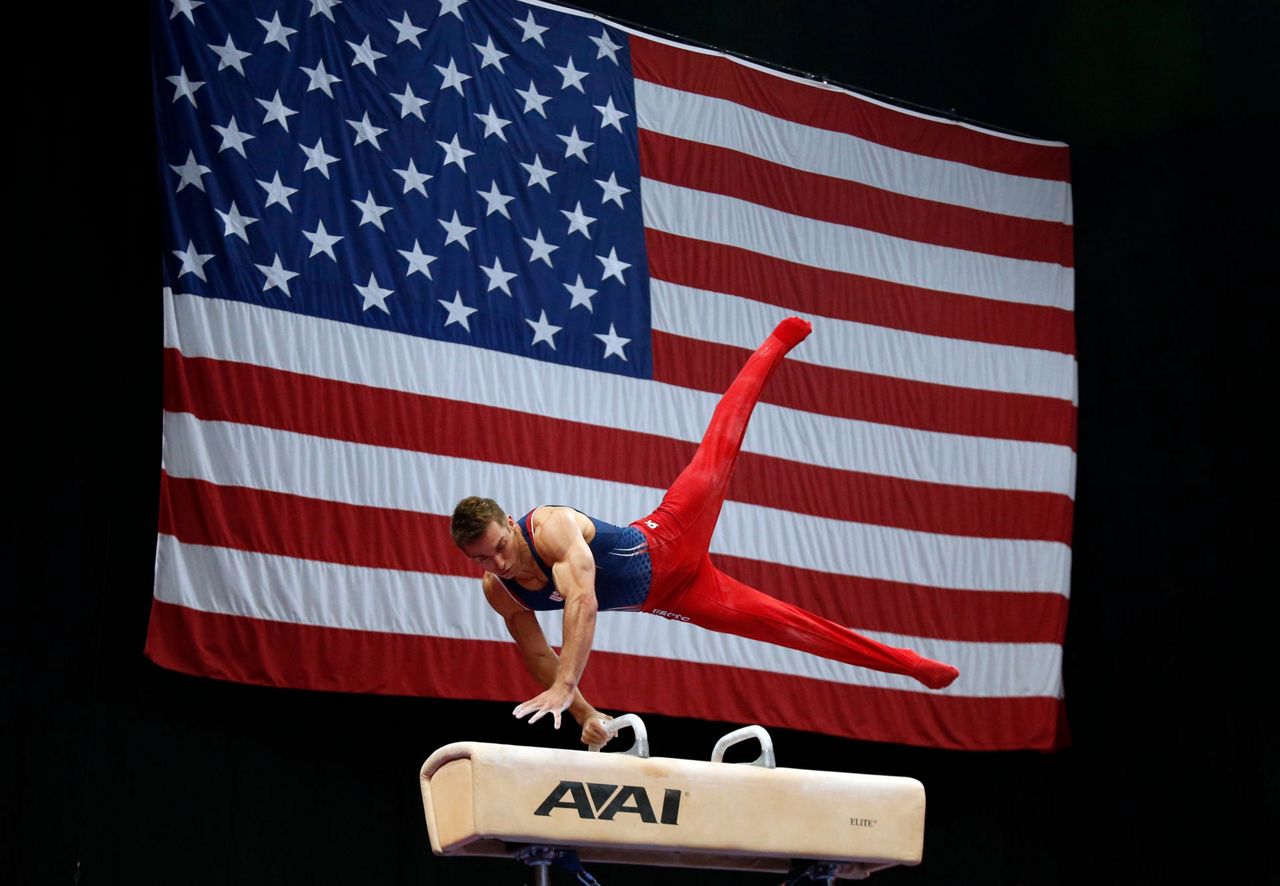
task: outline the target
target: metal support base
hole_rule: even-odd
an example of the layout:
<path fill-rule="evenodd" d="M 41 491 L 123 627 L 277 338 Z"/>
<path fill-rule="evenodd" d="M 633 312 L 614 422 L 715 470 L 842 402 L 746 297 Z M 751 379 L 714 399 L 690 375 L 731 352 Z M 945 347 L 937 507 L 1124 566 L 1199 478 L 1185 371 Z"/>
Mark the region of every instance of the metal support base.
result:
<path fill-rule="evenodd" d="M 584 867 L 575 851 L 545 846 L 527 846 L 515 851 L 514 857 L 525 864 L 532 870 L 534 886 L 550 886 L 550 878 L 549 867 L 554 863 L 571 872 L 583 886 L 602 886 Z"/>
<path fill-rule="evenodd" d="M 792 876 L 784 882 L 783 886 L 804 886 L 817 883 L 834 886 L 838 864 L 826 862 L 815 862 L 813 863 L 797 863 L 792 869 Z M 801 869 L 802 864 L 806 865 Z"/>

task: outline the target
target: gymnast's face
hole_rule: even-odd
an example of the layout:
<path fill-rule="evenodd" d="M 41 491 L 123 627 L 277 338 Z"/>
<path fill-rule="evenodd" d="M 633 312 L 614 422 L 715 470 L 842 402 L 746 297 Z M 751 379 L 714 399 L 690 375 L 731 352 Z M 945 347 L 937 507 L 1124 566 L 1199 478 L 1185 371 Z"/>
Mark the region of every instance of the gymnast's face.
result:
<path fill-rule="evenodd" d="M 489 523 L 483 535 L 463 548 L 464 552 L 488 571 L 502 578 L 511 578 L 518 560 L 518 543 L 513 519 L 508 515 L 505 523 L 500 524 L 495 521 Z"/>

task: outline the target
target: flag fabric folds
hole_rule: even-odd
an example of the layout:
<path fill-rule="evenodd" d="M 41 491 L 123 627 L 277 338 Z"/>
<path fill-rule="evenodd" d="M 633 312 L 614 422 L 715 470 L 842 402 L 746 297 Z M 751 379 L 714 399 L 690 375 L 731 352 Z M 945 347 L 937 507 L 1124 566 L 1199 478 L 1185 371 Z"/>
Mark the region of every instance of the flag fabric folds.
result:
<path fill-rule="evenodd" d="M 389 5 L 319 0 L 225 4 L 153 1 L 153 61 L 159 171 L 166 207 L 164 445 L 155 588 L 146 653 L 161 666 L 211 677 L 295 688 L 519 701 L 538 691 L 447 530 L 453 503 L 469 494 L 491 495 L 513 514 L 557 502 L 624 525 L 650 511 L 693 452 L 718 397 L 752 349 L 789 313 L 810 318 L 815 332 L 781 366 L 754 417 L 711 551 L 719 566 L 741 580 L 879 639 L 959 666 L 962 676 L 947 690 L 637 613 L 603 613 L 582 689 L 596 707 L 777 725 L 872 740 L 964 749 L 1055 748 L 1065 741 L 1061 660 L 1069 593 L 1076 429 L 1071 200 L 1066 145 L 1009 136 L 914 113 L 718 54 L 635 33 L 593 15 L 522 0 L 428 0 Z M 542 622 L 554 646 L 560 631 L 555 614 Z"/>

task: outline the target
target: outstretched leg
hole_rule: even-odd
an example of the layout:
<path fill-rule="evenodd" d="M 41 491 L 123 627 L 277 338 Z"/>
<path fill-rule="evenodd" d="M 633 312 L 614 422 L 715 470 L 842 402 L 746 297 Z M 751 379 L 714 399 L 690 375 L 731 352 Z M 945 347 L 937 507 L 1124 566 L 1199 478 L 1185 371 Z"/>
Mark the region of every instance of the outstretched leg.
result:
<path fill-rule="evenodd" d="M 798 607 L 766 595 L 720 572 L 711 564 L 707 552 L 749 420 L 764 385 L 790 349 L 812 331 L 809 322 L 788 317 L 752 355 L 718 403 L 694 458 L 672 485 L 654 513 L 636 523 L 648 538 L 654 581 L 644 607 L 648 611 L 684 618 L 702 627 L 804 651 L 822 657 L 885 672 L 909 675 L 933 689 L 947 686 L 958 676 L 957 668 L 925 658 L 911 650 L 887 646 Z"/>
<path fill-rule="evenodd" d="M 955 680 L 959 672 L 955 667 L 923 657 L 912 650 L 885 645 L 808 611 L 760 592 L 719 571 L 706 559 L 693 584 L 683 594 L 669 602 L 669 609 L 701 627 L 799 650 L 822 657 L 876 670 L 910 676 L 932 689 L 943 688 Z"/>
<path fill-rule="evenodd" d="M 750 418 L 764 385 L 790 349 L 804 339 L 811 330 L 811 323 L 793 316 L 781 322 L 765 342 L 753 353 L 719 401 L 693 459 L 672 484 L 658 508 L 646 518 L 636 523 L 648 537 L 655 575 L 668 580 L 668 590 L 686 584 L 697 570 L 708 548 Z"/>

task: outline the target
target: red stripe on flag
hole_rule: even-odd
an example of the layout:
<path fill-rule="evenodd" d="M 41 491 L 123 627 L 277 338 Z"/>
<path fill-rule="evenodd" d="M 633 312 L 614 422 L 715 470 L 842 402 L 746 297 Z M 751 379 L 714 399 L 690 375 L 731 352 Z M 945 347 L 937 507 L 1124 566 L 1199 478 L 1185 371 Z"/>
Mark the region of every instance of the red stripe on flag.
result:
<path fill-rule="evenodd" d="M 1016 217 L 902 195 L 868 185 L 787 167 L 730 149 L 700 143 L 640 129 L 639 148 L 644 177 L 705 192 L 718 193 L 796 215 L 936 245 L 1013 258 L 1073 266 L 1072 227 L 1056 222 Z"/>
<path fill-rule="evenodd" d="M 646 229 L 646 249 L 651 277 L 679 285 L 753 299 L 804 313 L 935 336 L 1075 354 L 1074 316 L 1070 311 L 1050 307 L 994 300 L 909 286 L 858 275 L 816 268 L 743 249 Z"/>
<path fill-rule="evenodd" d="M 509 464 L 664 489 L 693 458 L 695 443 L 336 381 L 233 362 L 186 357 L 174 349 L 166 349 L 164 406 L 170 412 L 189 412 L 203 419 L 244 423 L 341 440 Z M 1070 542 L 1071 499 L 1049 493 L 969 488 L 848 472 L 745 452 L 740 458 L 730 496 L 734 500 L 829 518 L 949 534 Z M 568 464 L 559 440 L 582 439 Z M 513 438 L 525 441 L 517 447 L 502 444 Z"/>
<path fill-rule="evenodd" d="M 805 728 L 820 714 L 824 733 L 859 739 L 971 750 L 1056 749 L 1068 741 L 1061 727 L 1062 701 L 1051 698 L 976 698 L 874 689 L 741 669 L 595 651 L 581 687 L 596 707 L 621 712 L 615 702 L 624 702 L 627 710 L 789 728 Z M 514 702 L 533 696 L 539 689 L 523 669 L 515 644 L 324 628 L 203 612 L 154 600 L 145 653 L 155 664 L 185 673 L 252 684 L 319 690 Z"/>
<path fill-rule="evenodd" d="M 613 700 L 624 701 L 630 710 L 682 717 L 722 720 L 791 729 L 809 729 L 820 719 L 823 733 L 858 739 L 967 750 L 1058 749 L 1069 743 L 1061 700 L 1049 697 L 1005 697 L 979 698 L 870 688 L 723 666 L 697 664 L 670 658 L 652 658 L 594 651 L 582 691 L 599 709 L 616 710 Z"/>
<path fill-rule="evenodd" d="M 159 533 L 171 535 L 184 543 L 218 547 L 354 566 L 424 572 L 480 578 L 483 571 L 457 549 L 450 535 L 450 517 L 404 510 L 355 505 L 277 492 L 234 486 L 224 486 L 197 479 L 174 477 L 162 471 Z"/>
<path fill-rule="evenodd" d="M 778 118 L 831 131 L 842 132 L 892 148 L 1008 174 L 1065 182 L 1070 180 L 1069 158 L 1067 146 L 1039 144 L 1000 136 L 947 121 L 882 106 L 869 100 L 757 70 L 723 56 L 690 51 L 632 35 L 629 39 L 634 77 L 659 85 L 734 102 Z"/>
<path fill-rule="evenodd" d="M 1069 599 L 1056 593 L 973 591 L 940 588 L 807 570 L 766 561 L 715 554 L 712 558 L 720 569 L 742 582 L 829 619 L 861 631 L 873 631 L 957 641 L 1001 643 L 1063 643 Z"/>
<path fill-rule="evenodd" d="M 159 530 L 185 543 L 357 566 L 480 578 L 480 571 L 454 547 L 449 534 L 449 517 L 400 510 L 351 505 L 276 492 L 228 486 L 163 474 Z M 1058 594 L 957 591 L 812 571 L 762 561 L 717 555 L 714 560 L 730 575 L 769 594 L 856 629 L 964 641 L 1061 643 L 1067 600 Z"/>
<path fill-rule="evenodd" d="M 1013 394 L 913 381 L 820 366 L 795 359 L 782 362 L 762 399 L 771 403 L 808 412 L 944 433 L 1074 446 L 1076 408 L 1070 401 L 1033 395 Z M 750 354 L 751 350 L 654 331 L 652 336 L 654 380 L 716 393 L 726 390 Z"/>
<path fill-rule="evenodd" d="M 512 685 L 511 699 L 516 699 L 533 679 L 526 675 L 516 644 L 410 635 L 306 625 L 206 612 L 154 599 L 144 653 L 157 665 L 186 673 L 252 684 L 329 691 L 452 698 L 496 698 L 485 694 L 485 687 Z"/>

